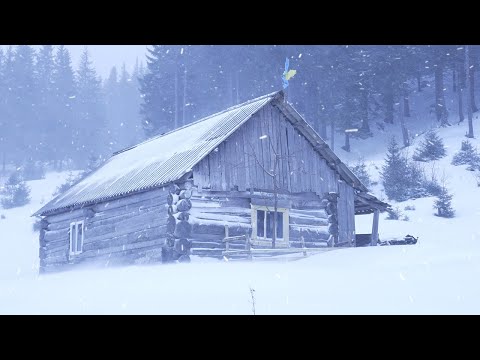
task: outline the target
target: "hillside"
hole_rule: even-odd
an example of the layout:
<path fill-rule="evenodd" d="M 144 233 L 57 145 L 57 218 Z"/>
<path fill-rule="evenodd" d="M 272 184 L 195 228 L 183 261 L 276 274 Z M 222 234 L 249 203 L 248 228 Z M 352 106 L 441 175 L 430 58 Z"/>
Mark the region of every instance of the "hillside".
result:
<path fill-rule="evenodd" d="M 252 314 L 250 288 L 255 290 L 255 314 L 480 314 L 480 289 L 474 280 L 480 273 L 480 231 L 477 225 L 480 218 L 480 190 L 473 175 L 462 166 L 450 166 L 453 154 L 459 149 L 466 130 L 466 123 L 455 125 L 455 101 L 449 103 L 452 127 L 438 129 L 447 147 L 447 156 L 434 164 L 440 176 L 444 171 L 448 178 L 448 187 L 454 195 L 452 202 L 457 216 L 451 220 L 434 216 L 432 197 L 391 204 L 398 207 L 409 217 L 409 221 L 384 220 L 385 214 L 381 215 L 380 238 L 402 237 L 408 233 L 419 237 L 419 243 L 414 246 L 371 247 L 336 250 L 297 261 L 257 262 L 226 262 L 194 258 L 191 264 L 181 264 L 81 270 L 38 277 L 38 234 L 32 231 L 33 218 L 29 216 L 49 199 L 54 190 L 66 178 L 66 173 L 48 173 L 46 179 L 28 182 L 32 189 L 32 202 L 26 206 L 11 210 L 0 209 L 5 218 L 0 220 L 0 313 L 43 314 L 87 313 L 102 314 Z M 362 155 L 365 159 L 372 177 L 378 181 L 389 135 L 377 129 L 375 138 L 352 142 L 352 153 L 336 150 L 345 161 L 353 163 Z M 429 93 L 425 92 L 412 97 L 412 104 L 416 104 L 407 124 L 410 130 L 419 134 L 425 130 L 416 120 L 420 117 L 435 121 L 427 106 Z M 356 217 L 357 233 L 371 232 L 371 215 Z M 372 191 L 379 197 L 383 197 L 381 186 L 377 184 Z M 475 134 L 480 135 L 480 123 L 475 119 Z M 398 124 L 387 130 L 399 133 Z M 416 208 L 412 211 L 403 211 L 408 204 Z M 480 149 L 480 141 L 473 138 L 472 142 Z M 408 151 L 412 154 L 419 139 Z"/>

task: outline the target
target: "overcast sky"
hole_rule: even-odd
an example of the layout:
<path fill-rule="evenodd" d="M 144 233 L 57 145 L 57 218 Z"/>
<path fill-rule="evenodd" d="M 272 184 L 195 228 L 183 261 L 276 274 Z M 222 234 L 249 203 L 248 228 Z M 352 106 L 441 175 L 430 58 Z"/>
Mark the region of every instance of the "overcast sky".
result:
<path fill-rule="evenodd" d="M 113 66 L 121 67 L 123 62 L 125 62 L 128 71 L 131 72 L 137 58 L 145 63 L 145 57 L 147 45 L 86 45 L 88 48 L 95 67 L 98 73 L 103 78 L 107 77 L 110 71 Z M 80 55 L 85 45 L 65 45 L 71 52 L 74 69 L 78 67 Z M 4 48 L 9 45 L 3 45 Z"/>

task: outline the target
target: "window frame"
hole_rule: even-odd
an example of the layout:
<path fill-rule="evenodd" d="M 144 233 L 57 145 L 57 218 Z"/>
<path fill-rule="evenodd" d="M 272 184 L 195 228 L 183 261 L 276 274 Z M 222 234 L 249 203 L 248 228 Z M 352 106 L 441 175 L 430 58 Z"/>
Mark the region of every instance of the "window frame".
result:
<path fill-rule="evenodd" d="M 275 211 L 273 206 L 253 205 L 252 203 L 251 207 L 252 241 L 252 245 L 258 245 L 271 247 L 273 239 L 266 237 L 266 232 L 267 212 L 273 212 Z M 289 247 L 289 208 L 277 207 L 277 213 L 282 213 L 283 217 L 283 238 L 276 238 L 276 247 Z M 258 237 L 257 232 L 258 232 L 257 225 L 257 211 L 259 210 L 265 212 L 264 221 L 264 237 Z"/>
<path fill-rule="evenodd" d="M 83 252 L 83 248 L 85 233 L 85 229 L 84 220 L 80 220 L 82 221 L 71 222 L 70 224 L 69 239 L 69 255 L 71 256 L 75 256 L 80 254 Z M 80 246 L 80 250 L 78 251 L 76 250 L 78 246 L 78 231 L 80 225 L 82 229 L 81 233 Z M 75 243 L 74 245 L 73 239 L 73 235 L 75 232 Z"/>

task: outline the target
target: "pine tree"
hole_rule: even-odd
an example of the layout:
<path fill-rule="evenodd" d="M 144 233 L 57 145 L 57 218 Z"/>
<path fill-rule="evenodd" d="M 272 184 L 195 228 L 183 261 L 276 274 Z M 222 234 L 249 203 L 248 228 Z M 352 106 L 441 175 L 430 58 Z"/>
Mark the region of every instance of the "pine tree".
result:
<path fill-rule="evenodd" d="M 140 80 L 140 89 L 143 99 L 141 106 L 141 112 L 143 119 L 142 125 L 146 135 L 148 137 L 174 129 L 175 107 L 173 99 L 175 90 L 175 81 L 174 77 L 176 64 L 171 57 L 170 50 L 167 46 L 157 45 L 153 45 L 148 49 L 147 60 L 147 70 L 144 76 Z"/>
<path fill-rule="evenodd" d="M 452 165 L 458 166 L 459 165 L 470 165 L 473 169 L 477 168 L 480 169 L 480 154 L 476 148 L 467 140 L 463 140 L 461 146 L 460 152 L 455 153 L 452 159 Z"/>
<path fill-rule="evenodd" d="M 122 123 L 121 103 L 119 91 L 119 87 L 116 67 L 113 67 L 108 78 L 105 83 L 104 88 L 106 104 L 107 139 L 108 149 L 109 153 L 119 150 L 121 146 L 119 143 L 119 124 Z"/>
<path fill-rule="evenodd" d="M 21 162 L 30 154 L 34 154 L 39 142 L 38 129 L 38 118 L 36 98 L 36 92 L 34 68 L 34 57 L 35 53 L 32 47 L 25 45 L 20 45 L 15 48 L 11 71 L 11 76 L 9 88 L 11 105 L 10 112 L 10 120 L 14 125 L 12 137 L 17 162 Z"/>
<path fill-rule="evenodd" d="M 399 147 L 394 137 L 392 137 L 387 150 L 387 156 L 385 160 L 385 165 L 383 166 L 381 175 L 385 192 L 388 198 L 398 201 L 403 201 L 408 199 L 410 186 L 410 170 L 408 164 L 407 159 L 401 155 Z"/>
<path fill-rule="evenodd" d="M 5 173 L 6 169 L 6 155 L 8 148 L 7 138 L 9 131 L 9 123 L 7 119 L 6 99 L 8 90 L 5 85 L 5 56 L 3 50 L 4 49 L 0 49 L 0 174 Z"/>
<path fill-rule="evenodd" d="M 365 187 L 370 188 L 371 184 L 371 180 L 367 170 L 365 162 L 363 158 L 359 159 L 356 165 L 351 168 L 351 170 L 357 177 L 362 183 Z"/>
<path fill-rule="evenodd" d="M 121 149 L 135 144 L 142 140 L 144 136 L 143 130 L 141 126 L 140 106 L 141 102 L 138 77 L 141 76 L 139 67 L 137 62 L 134 68 L 132 75 L 128 73 L 124 63 L 120 73 L 118 85 L 119 87 L 119 106 L 122 116 L 118 125 L 120 128 L 118 141 Z"/>
<path fill-rule="evenodd" d="M 429 130 L 425 135 L 424 140 L 416 150 L 412 158 L 417 161 L 426 161 L 437 160 L 442 158 L 446 156 L 446 150 L 444 146 L 443 141 L 438 135 L 435 130 Z"/>
<path fill-rule="evenodd" d="M 86 47 L 81 56 L 79 67 L 77 71 L 75 113 L 76 117 L 75 121 L 76 125 L 72 140 L 75 148 L 74 160 L 80 167 L 84 167 L 87 163 L 88 157 L 94 154 L 101 154 L 106 149 L 101 140 L 104 139 L 104 134 L 106 122 L 105 117 L 105 106 L 104 99 L 101 87 L 101 81 L 98 77 L 89 56 L 88 50 Z"/>
<path fill-rule="evenodd" d="M 30 189 L 23 179 L 19 172 L 14 172 L 8 179 L 5 184 L 5 188 L 2 193 L 4 196 L 0 202 L 5 209 L 23 206 L 30 202 Z"/>
<path fill-rule="evenodd" d="M 453 195 L 449 194 L 448 191 L 445 186 L 443 186 L 441 192 L 435 201 L 434 205 L 434 209 L 438 210 L 437 211 L 435 215 L 440 217 L 451 218 L 455 216 L 455 212 L 452 207 L 451 202 Z"/>
<path fill-rule="evenodd" d="M 43 161 L 52 160 L 55 158 L 54 154 L 56 151 L 55 146 L 58 135 L 57 130 L 57 124 L 55 120 L 56 114 L 54 106 L 55 102 L 54 66 L 53 45 L 43 45 L 39 51 L 35 68 L 37 96 L 37 109 L 38 121 L 36 125 L 38 139 L 37 150 L 39 153 L 39 158 Z"/>
<path fill-rule="evenodd" d="M 73 138 L 76 131 L 75 116 L 74 112 L 76 108 L 76 94 L 74 72 L 72 67 L 70 54 L 68 50 L 64 45 L 60 45 L 55 53 L 53 77 L 55 102 L 50 106 L 54 108 L 56 135 L 56 139 L 52 147 L 53 153 L 53 160 L 55 160 L 57 170 L 62 170 L 62 162 L 68 158 L 74 157 L 74 149 Z"/>

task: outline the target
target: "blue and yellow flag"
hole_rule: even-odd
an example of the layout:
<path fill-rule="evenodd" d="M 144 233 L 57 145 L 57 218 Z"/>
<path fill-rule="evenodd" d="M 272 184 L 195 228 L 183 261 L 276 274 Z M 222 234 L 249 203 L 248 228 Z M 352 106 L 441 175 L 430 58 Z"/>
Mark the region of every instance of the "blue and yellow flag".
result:
<path fill-rule="evenodd" d="M 289 60 L 290 59 L 286 58 L 285 66 L 285 70 L 282 76 L 283 87 L 285 90 L 288 86 L 288 81 L 292 78 L 293 78 L 296 73 L 296 70 L 289 70 Z"/>

